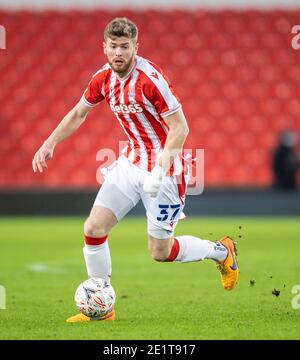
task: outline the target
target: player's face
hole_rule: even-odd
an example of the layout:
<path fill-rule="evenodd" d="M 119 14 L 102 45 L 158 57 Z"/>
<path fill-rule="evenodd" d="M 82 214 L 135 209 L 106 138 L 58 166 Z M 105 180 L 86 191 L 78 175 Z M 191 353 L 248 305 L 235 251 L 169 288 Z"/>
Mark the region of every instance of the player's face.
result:
<path fill-rule="evenodd" d="M 122 77 L 126 75 L 129 71 L 134 62 L 137 51 L 138 45 L 135 41 L 126 37 L 115 37 L 113 38 L 108 38 L 103 44 L 104 53 L 107 57 L 109 63 L 112 69 Z"/>

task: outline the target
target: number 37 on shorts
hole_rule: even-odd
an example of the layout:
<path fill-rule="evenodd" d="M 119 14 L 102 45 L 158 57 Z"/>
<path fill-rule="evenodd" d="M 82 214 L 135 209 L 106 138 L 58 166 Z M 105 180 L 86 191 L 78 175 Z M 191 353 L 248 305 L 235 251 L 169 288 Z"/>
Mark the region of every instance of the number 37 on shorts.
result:
<path fill-rule="evenodd" d="M 160 221 L 168 221 L 173 222 L 177 220 L 179 213 L 180 215 L 181 206 L 180 204 L 170 205 L 160 204 L 158 205 L 159 211 L 159 216 L 157 216 L 157 220 Z"/>

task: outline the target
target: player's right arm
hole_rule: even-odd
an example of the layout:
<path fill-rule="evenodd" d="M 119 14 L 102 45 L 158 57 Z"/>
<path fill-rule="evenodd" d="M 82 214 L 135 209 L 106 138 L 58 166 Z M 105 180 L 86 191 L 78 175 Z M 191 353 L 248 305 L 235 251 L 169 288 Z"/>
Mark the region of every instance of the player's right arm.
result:
<path fill-rule="evenodd" d="M 56 145 L 75 132 L 79 127 L 85 120 L 88 113 L 91 107 L 86 105 L 80 100 L 74 107 L 62 120 L 59 124 L 35 154 L 32 163 L 33 171 L 37 173 L 37 170 L 42 173 L 44 168 L 47 168 L 47 161 L 53 157 L 53 153 Z"/>

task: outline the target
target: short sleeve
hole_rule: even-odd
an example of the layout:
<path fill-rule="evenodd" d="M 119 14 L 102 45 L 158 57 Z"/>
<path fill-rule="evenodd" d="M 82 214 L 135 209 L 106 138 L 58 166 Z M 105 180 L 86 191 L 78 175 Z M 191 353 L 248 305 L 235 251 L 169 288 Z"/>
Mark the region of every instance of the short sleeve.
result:
<path fill-rule="evenodd" d="M 92 78 L 84 92 L 81 98 L 84 104 L 90 107 L 93 107 L 100 103 L 104 98 L 104 90 L 103 92 L 104 84 L 104 74 L 102 73 L 96 73 Z"/>

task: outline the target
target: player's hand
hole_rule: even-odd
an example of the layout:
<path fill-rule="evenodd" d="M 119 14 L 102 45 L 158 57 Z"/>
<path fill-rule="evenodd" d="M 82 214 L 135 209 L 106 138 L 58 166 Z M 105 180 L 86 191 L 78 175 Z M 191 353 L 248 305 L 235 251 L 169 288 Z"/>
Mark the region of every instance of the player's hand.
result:
<path fill-rule="evenodd" d="M 165 173 L 163 169 L 163 168 L 158 165 L 155 165 L 155 166 L 144 182 L 143 189 L 146 193 L 148 193 L 150 197 L 154 198 L 158 195 Z"/>
<path fill-rule="evenodd" d="M 42 173 L 44 168 L 48 169 L 47 162 L 47 161 L 51 159 L 53 156 L 53 154 L 55 146 L 53 143 L 46 141 L 35 154 L 32 162 L 33 172 L 37 172 L 38 169 Z"/>

